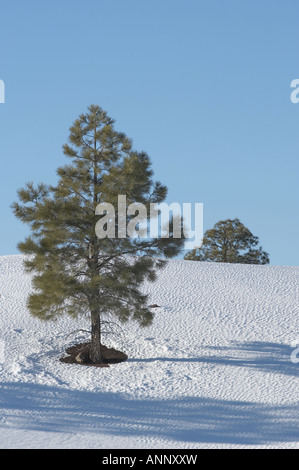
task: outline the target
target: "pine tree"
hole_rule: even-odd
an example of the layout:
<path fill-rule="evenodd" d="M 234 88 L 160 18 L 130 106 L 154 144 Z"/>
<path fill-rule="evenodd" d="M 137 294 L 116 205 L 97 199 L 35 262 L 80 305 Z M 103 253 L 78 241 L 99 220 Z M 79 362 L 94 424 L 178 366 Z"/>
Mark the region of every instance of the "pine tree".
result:
<path fill-rule="evenodd" d="M 229 219 L 217 222 L 212 229 L 206 231 L 204 237 L 202 247 L 193 249 L 185 255 L 184 259 L 188 260 L 221 262 L 230 263 L 259 264 L 268 264 L 270 261 L 268 253 L 264 252 L 262 247 L 258 247 L 259 239 L 250 232 L 250 230 L 243 225 L 238 218 L 234 219 Z"/>
<path fill-rule="evenodd" d="M 88 112 L 79 116 L 70 129 L 69 143 L 63 146 L 64 154 L 72 160 L 70 164 L 57 168 L 58 182 L 56 186 L 29 183 L 18 191 L 19 202 L 12 204 L 16 216 L 30 227 L 31 235 L 17 246 L 25 256 L 25 268 L 33 274 L 33 291 L 28 300 L 28 307 L 32 315 L 44 320 L 53 319 L 61 315 L 68 314 L 74 317 L 88 314 L 91 320 L 91 345 L 89 355 L 91 362 L 102 363 L 101 346 L 102 325 L 113 318 L 123 323 L 133 318 L 142 326 L 149 325 L 153 319 L 153 311 L 147 305 L 147 297 L 140 288 L 145 280 L 155 281 L 157 270 L 165 265 L 165 259 L 176 256 L 183 248 L 183 238 L 173 238 L 173 224 L 170 224 L 169 238 L 131 238 L 123 235 L 123 221 L 117 211 L 118 195 L 125 195 L 127 204 L 142 203 L 149 209 L 151 203 L 159 203 L 165 200 L 167 188 L 159 182 L 154 182 L 150 159 L 146 153 L 133 150 L 131 140 L 123 133 L 115 131 L 114 122 L 100 106 L 91 105 Z M 102 219 L 94 212 L 100 202 L 111 203 L 116 209 L 116 237 L 100 239 L 95 232 L 96 223 Z M 127 216 L 125 223 L 133 218 Z"/>

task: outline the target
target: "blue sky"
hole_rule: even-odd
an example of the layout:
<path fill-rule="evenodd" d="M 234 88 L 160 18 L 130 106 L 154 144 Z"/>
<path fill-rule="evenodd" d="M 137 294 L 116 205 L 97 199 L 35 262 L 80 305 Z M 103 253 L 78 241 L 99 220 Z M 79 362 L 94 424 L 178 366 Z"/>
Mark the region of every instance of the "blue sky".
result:
<path fill-rule="evenodd" d="M 1 168 L 0 203 L 1 222 L 0 255 L 17 253 L 16 244 L 25 237 L 27 230 L 12 214 L 10 205 L 16 198 L 16 191 L 28 181 L 56 183 L 56 168 L 66 163 L 61 148 L 67 140 L 69 126 L 91 104 L 100 104 L 116 122 L 116 128 L 132 138 L 136 149 L 147 151 L 152 160 L 155 177 L 169 187 L 168 202 L 202 202 L 204 206 L 204 231 L 220 220 L 238 217 L 259 239 L 274 265 L 299 265 L 299 241 L 298 199 L 299 104 L 293 104 L 290 99 L 292 79 L 299 78 L 299 3 L 294 0 L 205 0 L 132 0 L 86 1 L 65 0 L 46 2 L 1 0 L 0 75 L 6 86 L 5 104 L 0 104 L 0 146 Z"/>

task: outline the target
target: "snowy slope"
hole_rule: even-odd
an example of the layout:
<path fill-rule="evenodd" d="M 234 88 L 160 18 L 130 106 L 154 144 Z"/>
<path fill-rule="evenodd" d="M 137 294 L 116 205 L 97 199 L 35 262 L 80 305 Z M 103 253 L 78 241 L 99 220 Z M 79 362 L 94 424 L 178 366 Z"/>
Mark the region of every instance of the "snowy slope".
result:
<path fill-rule="evenodd" d="M 128 354 L 130 360 L 104 369 L 59 363 L 66 346 L 89 339 L 86 334 L 79 332 L 69 336 L 73 330 L 89 327 L 87 319 L 73 320 L 62 318 L 54 323 L 45 323 L 31 317 L 26 308 L 26 297 L 31 288 L 31 278 L 23 272 L 23 256 L 0 257 L 0 448 L 145 448 L 223 448 L 268 447 L 299 448 L 299 365 L 291 361 L 292 343 L 299 338 L 299 267 L 231 265 L 185 261 L 171 261 L 161 273 L 156 283 L 145 285 L 145 291 L 150 292 L 151 302 L 159 305 L 153 325 L 145 330 L 132 323 L 124 335 L 107 337 L 105 344 L 122 350 Z"/>

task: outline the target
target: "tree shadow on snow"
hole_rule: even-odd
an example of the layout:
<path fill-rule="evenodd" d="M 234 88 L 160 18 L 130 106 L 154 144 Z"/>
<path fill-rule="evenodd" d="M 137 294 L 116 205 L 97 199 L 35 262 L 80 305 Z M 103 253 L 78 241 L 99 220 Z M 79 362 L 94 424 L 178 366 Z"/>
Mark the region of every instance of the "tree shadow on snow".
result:
<path fill-rule="evenodd" d="M 295 442 L 299 441 L 298 410 L 297 406 L 279 406 L 241 401 L 231 401 L 194 397 L 184 397 L 172 400 L 156 399 L 129 399 L 118 393 L 110 393 L 79 391 L 30 383 L 2 383 L 0 387 L 0 406 L 3 419 L 9 421 L 9 428 L 50 432 L 81 433 L 104 433 L 112 436 L 151 437 L 174 440 L 184 443 L 247 445 L 264 445 L 279 442 Z M 5 431 L 5 425 L 0 424 L 1 433 Z"/>
<path fill-rule="evenodd" d="M 291 360 L 292 347 L 288 345 L 268 342 L 249 342 L 247 343 L 237 343 L 227 346 L 223 346 L 207 347 L 208 354 L 200 357 L 189 357 L 185 358 L 175 357 L 157 357 L 141 359 L 129 359 L 129 362 L 152 362 L 156 361 L 171 362 L 193 362 L 208 363 L 218 365 L 242 367 L 246 367 L 259 370 L 265 372 L 275 373 L 297 377 L 299 377 L 299 364 L 293 363 Z M 219 354 L 211 355 L 209 351 L 214 351 Z"/>

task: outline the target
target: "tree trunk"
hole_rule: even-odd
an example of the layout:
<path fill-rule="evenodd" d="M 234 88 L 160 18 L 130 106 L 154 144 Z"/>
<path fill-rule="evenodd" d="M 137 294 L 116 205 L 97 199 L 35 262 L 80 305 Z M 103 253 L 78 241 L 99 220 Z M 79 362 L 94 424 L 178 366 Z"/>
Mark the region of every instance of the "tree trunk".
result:
<path fill-rule="evenodd" d="M 102 355 L 101 352 L 101 326 L 99 313 L 97 310 L 96 312 L 92 312 L 91 317 L 91 345 L 89 355 L 91 362 L 96 363 L 102 363 L 103 361 Z"/>

